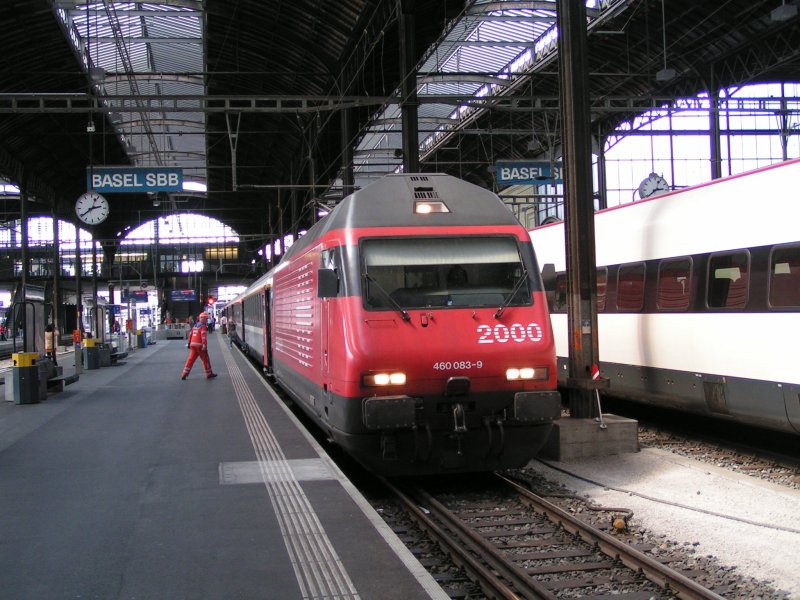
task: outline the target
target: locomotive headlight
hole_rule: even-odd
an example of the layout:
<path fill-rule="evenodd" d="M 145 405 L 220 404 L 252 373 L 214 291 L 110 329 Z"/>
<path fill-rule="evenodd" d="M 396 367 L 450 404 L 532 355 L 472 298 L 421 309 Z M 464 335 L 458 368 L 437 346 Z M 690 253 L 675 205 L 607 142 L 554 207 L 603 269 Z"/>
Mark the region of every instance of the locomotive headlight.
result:
<path fill-rule="evenodd" d="M 404 385 L 406 382 L 406 375 L 402 372 L 381 372 L 377 373 L 364 374 L 362 378 L 364 386 L 371 386 Z"/>
<path fill-rule="evenodd" d="M 390 385 L 404 385 L 406 382 L 406 377 L 405 373 L 394 373 L 390 374 Z"/>
<path fill-rule="evenodd" d="M 548 380 L 549 374 L 547 367 L 540 367 L 536 368 L 528 367 L 522 368 L 511 368 L 506 370 L 506 379 L 510 381 L 521 380 Z"/>
<path fill-rule="evenodd" d="M 414 211 L 418 214 L 443 213 L 449 213 L 450 211 L 443 201 L 416 201 Z"/>

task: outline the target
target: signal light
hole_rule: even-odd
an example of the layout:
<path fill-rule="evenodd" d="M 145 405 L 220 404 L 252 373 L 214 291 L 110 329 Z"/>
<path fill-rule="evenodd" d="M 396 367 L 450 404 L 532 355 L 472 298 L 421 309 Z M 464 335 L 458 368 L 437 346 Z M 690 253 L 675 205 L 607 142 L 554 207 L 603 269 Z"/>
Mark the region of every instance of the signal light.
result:
<path fill-rule="evenodd" d="M 212 306 L 215 304 L 216 300 L 216 298 L 212 296 L 209 296 L 207 301 L 207 305 Z"/>

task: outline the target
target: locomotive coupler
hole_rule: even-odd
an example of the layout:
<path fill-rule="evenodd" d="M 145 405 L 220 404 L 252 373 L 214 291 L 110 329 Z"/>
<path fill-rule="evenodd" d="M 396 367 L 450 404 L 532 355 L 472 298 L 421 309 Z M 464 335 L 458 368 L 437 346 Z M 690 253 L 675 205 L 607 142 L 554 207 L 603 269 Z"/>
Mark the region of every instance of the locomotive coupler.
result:
<path fill-rule="evenodd" d="M 425 423 L 423 426 L 426 434 L 427 446 L 427 451 L 425 455 L 421 457 L 420 448 L 420 428 L 416 424 L 411 428 L 414 433 L 414 456 L 412 462 L 427 462 L 430 458 L 433 447 L 433 435 L 429 424 Z"/>
<path fill-rule="evenodd" d="M 458 434 L 459 433 L 467 433 L 466 418 L 466 412 L 462 404 L 459 403 L 454 406 L 453 410 L 454 422 L 454 432 Z"/>
<path fill-rule="evenodd" d="M 381 435 L 381 444 L 382 460 L 397 460 L 396 439 L 394 435 L 383 432 Z"/>
<path fill-rule="evenodd" d="M 484 422 L 487 432 L 487 449 L 484 458 L 488 458 L 494 454 L 496 456 L 500 456 L 504 453 L 505 439 L 505 433 L 503 423 L 504 419 L 497 417 L 493 419 L 489 417 L 484 418 Z M 497 426 L 499 434 L 499 446 L 497 450 L 493 452 L 494 438 L 492 431 L 493 424 Z"/>

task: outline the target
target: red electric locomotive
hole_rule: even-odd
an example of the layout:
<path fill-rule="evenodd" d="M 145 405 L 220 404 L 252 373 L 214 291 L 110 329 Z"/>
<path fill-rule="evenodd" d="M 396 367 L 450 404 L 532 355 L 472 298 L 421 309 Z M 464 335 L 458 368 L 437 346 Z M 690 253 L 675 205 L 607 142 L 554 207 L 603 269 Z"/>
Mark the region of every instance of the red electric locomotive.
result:
<path fill-rule="evenodd" d="M 560 413 L 554 346 L 547 303 L 529 235 L 496 194 L 450 176 L 436 174 L 390 175 L 348 197 L 292 246 L 278 266 L 233 301 L 228 309 L 244 321 L 239 341 L 332 439 L 369 470 L 390 476 L 490 470 L 523 466 L 539 451 Z"/>

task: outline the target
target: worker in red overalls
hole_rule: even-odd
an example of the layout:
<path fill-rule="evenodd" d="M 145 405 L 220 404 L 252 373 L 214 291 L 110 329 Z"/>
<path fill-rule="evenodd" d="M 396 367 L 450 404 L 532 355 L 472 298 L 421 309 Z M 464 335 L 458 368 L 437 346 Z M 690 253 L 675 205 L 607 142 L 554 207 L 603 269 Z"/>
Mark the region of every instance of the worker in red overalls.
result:
<path fill-rule="evenodd" d="M 213 373 L 207 349 L 207 324 L 209 317 L 208 313 L 202 312 L 199 316 L 197 322 L 190 332 L 187 346 L 190 350 L 189 356 L 184 367 L 181 378 L 184 381 L 188 376 L 196 359 L 200 357 L 204 367 L 206 378 L 209 379 L 217 377 L 217 373 Z"/>

